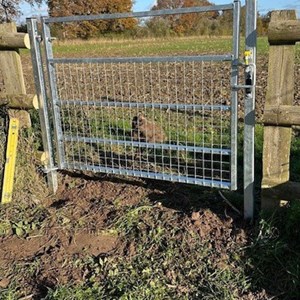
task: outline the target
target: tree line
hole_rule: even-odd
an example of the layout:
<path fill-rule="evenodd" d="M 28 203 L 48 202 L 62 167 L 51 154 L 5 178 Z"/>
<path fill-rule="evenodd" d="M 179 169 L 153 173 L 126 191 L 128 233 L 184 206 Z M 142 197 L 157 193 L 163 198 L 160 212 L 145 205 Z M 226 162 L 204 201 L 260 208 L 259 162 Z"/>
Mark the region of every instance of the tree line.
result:
<path fill-rule="evenodd" d="M 232 31 L 232 11 L 218 12 L 194 13 L 138 19 L 131 18 L 103 21 L 103 20 L 83 22 L 76 22 L 65 24 L 54 24 L 52 28 L 53 34 L 60 38 L 70 39 L 79 38 L 87 39 L 104 35 L 117 35 L 137 37 L 137 38 L 146 37 L 182 36 L 191 35 L 231 35 Z M 46 1 L 48 8 L 49 15 L 52 17 L 116 13 L 123 12 L 131 12 L 133 7 L 133 0 L 24 0 L 30 4 L 36 4 L 40 5 Z M 207 0 L 157 0 L 157 3 L 151 8 L 152 10 L 180 8 L 198 6 L 209 6 L 214 4 Z M 0 0 L 0 22 L 10 22 L 20 16 L 20 6 L 21 0 Z M 269 14 L 262 16 L 258 15 L 258 20 L 257 27 L 259 35 L 266 35 L 269 19 Z M 245 7 L 242 7 L 241 19 L 243 32 L 245 20 Z"/>

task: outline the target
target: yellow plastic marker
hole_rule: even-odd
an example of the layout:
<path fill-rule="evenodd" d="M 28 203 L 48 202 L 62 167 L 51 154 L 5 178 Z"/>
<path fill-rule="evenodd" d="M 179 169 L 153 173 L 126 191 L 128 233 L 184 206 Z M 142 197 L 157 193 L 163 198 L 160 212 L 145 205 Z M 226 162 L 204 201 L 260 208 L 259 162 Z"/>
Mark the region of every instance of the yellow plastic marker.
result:
<path fill-rule="evenodd" d="M 250 50 L 246 50 L 244 53 L 244 57 L 245 65 L 249 65 L 250 64 L 250 60 L 252 56 L 252 52 Z"/>
<path fill-rule="evenodd" d="M 11 202 L 12 198 L 12 195 L 14 180 L 15 167 L 17 150 L 18 137 L 19 125 L 19 120 L 15 118 L 11 118 L 9 124 L 8 139 L 7 143 L 6 158 L 4 174 L 3 186 L 2 189 L 2 195 L 1 202 L 3 203 L 7 203 Z"/>

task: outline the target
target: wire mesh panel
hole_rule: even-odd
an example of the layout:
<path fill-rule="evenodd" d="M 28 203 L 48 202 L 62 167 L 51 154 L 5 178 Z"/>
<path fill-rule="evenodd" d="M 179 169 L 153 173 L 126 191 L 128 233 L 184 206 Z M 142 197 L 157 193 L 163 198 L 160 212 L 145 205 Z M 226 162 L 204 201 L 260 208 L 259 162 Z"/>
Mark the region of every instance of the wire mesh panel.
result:
<path fill-rule="evenodd" d="M 232 85 L 237 77 L 236 64 L 238 53 L 218 55 L 161 57 L 57 58 L 53 56 L 50 29 L 50 24 L 54 22 L 68 22 L 131 17 L 177 13 L 185 13 L 186 9 L 123 14 L 53 18 L 42 19 L 42 25 L 49 80 L 54 123 L 53 128 L 56 139 L 57 164 L 59 169 L 76 169 L 127 175 L 197 184 L 207 186 L 234 189 L 236 177 L 236 123 L 237 91 L 232 89 Z M 202 12 L 235 9 L 240 9 L 239 5 L 231 5 L 189 8 L 187 12 Z M 238 30 L 234 30 L 233 49 L 238 49 Z M 235 13 L 234 27 L 238 25 L 239 13 Z"/>
<path fill-rule="evenodd" d="M 65 63 L 55 63 L 55 70 L 62 131 L 62 145 L 64 156 L 63 167 L 98 170 L 104 171 L 117 169 L 129 174 L 210 185 L 227 186 L 230 181 L 230 89 L 230 63 L 226 62 L 200 61 L 180 62 L 98 63 L 94 62 L 84 63 L 65 61 Z"/>

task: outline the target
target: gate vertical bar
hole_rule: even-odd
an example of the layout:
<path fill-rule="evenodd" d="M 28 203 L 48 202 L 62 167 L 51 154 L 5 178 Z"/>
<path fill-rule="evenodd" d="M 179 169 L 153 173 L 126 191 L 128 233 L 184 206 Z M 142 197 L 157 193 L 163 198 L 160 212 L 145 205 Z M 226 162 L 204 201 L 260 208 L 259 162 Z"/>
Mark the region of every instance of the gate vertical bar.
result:
<path fill-rule="evenodd" d="M 239 77 L 239 58 L 240 36 L 240 14 L 241 4 L 239 0 L 235 0 L 233 4 L 233 57 L 231 79 L 231 84 L 232 88 L 231 97 L 231 190 L 237 190 L 237 146 L 238 124 L 238 93 L 237 89 L 233 88 L 234 86 L 238 85 Z"/>
<path fill-rule="evenodd" d="M 245 113 L 244 142 L 244 219 L 253 219 L 254 211 L 254 163 L 255 119 L 255 98 L 256 54 L 257 34 L 256 30 L 257 16 L 257 0 L 246 0 L 246 49 L 250 54 L 248 66 L 246 66 L 245 74 L 246 76 L 246 85 L 252 85 L 252 89 L 246 89 L 245 98 Z"/>
<path fill-rule="evenodd" d="M 57 180 L 57 173 L 55 167 L 51 134 L 47 100 L 43 68 L 42 63 L 41 49 L 40 48 L 41 37 L 38 32 L 37 19 L 33 18 L 27 20 L 27 26 L 30 37 L 31 45 L 31 53 L 35 82 L 35 86 L 39 101 L 39 115 L 41 127 L 43 145 L 46 156 L 46 169 L 48 184 L 51 190 L 55 193 L 57 189 L 58 185 Z"/>
<path fill-rule="evenodd" d="M 65 159 L 63 142 L 63 138 L 61 118 L 60 107 L 58 101 L 58 97 L 56 79 L 55 68 L 53 64 L 49 60 L 53 59 L 52 40 L 50 30 L 50 25 L 44 22 L 44 18 L 42 18 L 42 35 L 44 43 L 46 56 L 46 60 L 50 89 L 51 94 L 52 106 L 54 121 L 54 125 L 55 137 L 57 145 L 57 150 L 58 168 L 63 169 L 64 167 Z"/>

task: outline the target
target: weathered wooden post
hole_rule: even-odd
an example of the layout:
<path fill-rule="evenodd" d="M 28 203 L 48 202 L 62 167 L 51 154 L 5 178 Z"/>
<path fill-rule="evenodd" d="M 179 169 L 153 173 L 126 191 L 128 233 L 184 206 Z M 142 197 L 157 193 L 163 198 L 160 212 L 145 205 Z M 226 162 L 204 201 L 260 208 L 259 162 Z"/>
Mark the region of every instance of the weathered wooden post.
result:
<path fill-rule="evenodd" d="M 4 85 L 4 90 L 1 91 L 0 98 L 0 105 L 6 105 L 10 106 L 8 113 L 10 118 L 13 117 L 19 119 L 21 128 L 27 128 L 31 126 L 30 117 L 28 111 L 17 109 L 14 108 L 27 108 L 33 105 L 27 103 L 33 103 L 34 99 L 34 96 L 26 96 L 26 92 L 20 56 L 18 48 L 30 48 L 30 43 L 28 34 L 21 33 L 17 33 L 17 31 L 15 23 L 5 23 L 0 25 L 0 49 L 1 53 L 0 58 L 0 72 Z M 15 104 L 9 105 L 10 101 Z M 18 98 L 20 106 L 18 105 Z"/>
<path fill-rule="evenodd" d="M 300 23 L 296 19 L 296 11 L 287 10 L 285 11 L 275 11 L 271 13 L 271 19 L 269 27 L 268 37 L 270 45 L 269 56 L 269 67 L 268 82 L 265 106 L 264 125 L 263 171 L 262 188 L 262 209 L 270 209 L 279 206 L 281 200 L 288 200 L 298 189 L 288 191 L 291 187 L 295 188 L 297 185 L 289 182 L 290 154 L 292 131 L 291 126 L 295 124 L 289 120 L 289 111 L 296 109 L 292 107 L 294 96 L 294 77 L 295 55 L 295 43 L 300 40 Z"/>

